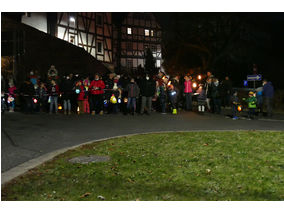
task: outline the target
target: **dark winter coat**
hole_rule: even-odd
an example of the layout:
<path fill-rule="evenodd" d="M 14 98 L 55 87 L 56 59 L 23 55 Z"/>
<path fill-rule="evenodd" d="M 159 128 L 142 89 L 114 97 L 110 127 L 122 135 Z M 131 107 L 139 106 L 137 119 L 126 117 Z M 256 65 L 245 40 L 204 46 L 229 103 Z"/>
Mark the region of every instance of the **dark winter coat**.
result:
<path fill-rule="evenodd" d="M 33 96 L 35 95 L 35 90 L 33 84 L 30 82 L 26 81 L 22 86 L 20 90 L 24 95 Z"/>
<path fill-rule="evenodd" d="M 211 97 L 214 99 L 219 99 L 221 96 L 221 90 L 220 86 L 215 86 L 217 85 L 212 84 L 211 93 Z"/>
<path fill-rule="evenodd" d="M 114 80 L 109 78 L 108 78 L 104 81 L 105 85 L 105 89 L 107 93 L 109 91 L 107 90 L 112 90 L 112 89 L 114 85 Z"/>
<path fill-rule="evenodd" d="M 156 89 L 156 85 L 154 80 L 150 79 L 149 80 L 143 79 L 140 84 L 140 91 L 142 96 L 151 97 L 155 95 Z"/>
<path fill-rule="evenodd" d="M 232 91 L 232 81 L 230 80 L 224 80 L 223 82 L 223 86 L 224 94 L 230 95 Z"/>
<path fill-rule="evenodd" d="M 197 93 L 199 93 L 198 97 L 197 95 L 197 99 L 199 102 L 204 101 L 206 100 L 206 96 L 205 91 L 203 88 L 201 88 L 197 90 Z"/>
<path fill-rule="evenodd" d="M 70 80 L 65 79 L 61 84 L 60 87 L 61 91 L 63 94 L 62 93 L 62 98 L 65 100 L 71 99 L 71 96 L 73 92 L 73 81 L 69 79 Z"/>
<path fill-rule="evenodd" d="M 271 82 L 267 82 L 263 87 L 263 92 L 262 90 L 263 97 L 273 98 L 274 94 L 274 88 Z"/>
<path fill-rule="evenodd" d="M 239 103 L 239 100 L 237 96 L 233 95 L 231 97 L 231 103 L 232 105 L 236 105 L 236 103 Z"/>
<path fill-rule="evenodd" d="M 119 79 L 119 85 L 121 85 L 121 88 L 124 90 L 126 90 L 128 85 L 130 81 L 129 78 L 123 78 L 125 77 Z"/>
<path fill-rule="evenodd" d="M 212 83 L 210 83 L 206 82 L 205 85 L 204 90 L 205 88 L 205 93 L 207 97 L 208 98 L 210 98 L 208 99 L 212 98 Z"/>
<path fill-rule="evenodd" d="M 129 99 L 130 98 L 134 98 L 139 96 L 140 90 L 137 84 L 135 83 L 129 83 L 126 90 L 127 90 L 128 94 Z"/>
<path fill-rule="evenodd" d="M 172 79 L 171 83 L 174 87 L 175 91 L 178 93 L 180 93 L 181 89 L 181 85 L 180 84 L 176 79 Z"/>

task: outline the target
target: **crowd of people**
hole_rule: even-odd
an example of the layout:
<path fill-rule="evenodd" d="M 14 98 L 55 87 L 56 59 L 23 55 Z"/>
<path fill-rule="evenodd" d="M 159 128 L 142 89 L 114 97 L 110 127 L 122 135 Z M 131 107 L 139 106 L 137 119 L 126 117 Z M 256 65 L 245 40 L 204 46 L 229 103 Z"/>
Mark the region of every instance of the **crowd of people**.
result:
<path fill-rule="evenodd" d="M 15 99 L 18 94 L 22 111 L 27 113 L 42 112 L 53 113 L 57 114 L 60 110 L 66 115 L 75 114 L 88 114 L 92 115 L 115 114 L 121 112 L 126 115 L 128 114 L 149 115 L 154 111 L 164 114 L 170 113 L 177 114 L 179 110 L 184 110 L 189 111 L 196 110 L 200 113 L 208 112 L 220 114 L 222 107 L 232 107 L 232 119 L 237 119 L 238 108 L 240 103 L 237 92 L 233 90 L 233 86 L 231 81 L 228 76 L 221 82 L 209 72 L 204 76 L 198 75 L 195 80 L 189 75 L 182 76 L 178 75 L 173 76 L 169 76 L 162 72 L 154 76 L 146 74 L 140 76 L 118 75 L 112 73 L 102 76 L 97 73 L 93 76 L 82 76 L 70 74 L 59 79 L 57 70 L 52 65 L 47 74 L 47 81 L 42 81 L 32 72 L 23 84 L 18 88 L 10 81 L 9 86 L 1 92 L 7 94 L 6 99 L 2 98 L 2 102 L 8 106 L 8 111 L 13 112 L 15 108 Z M 250 91 L 247 99 L 242 100 L 247 102 L 249 118 L 254 118 L 256 111 L 256 107 L 262 109 L 263 102 L 267 107 L 268 116 L 272 114 L 273 87 L 271 83 L 264 80 L 263 88 L 259 88 L 255 91 Z M 193 100 L 197 103 L 196 108 L 193 104 Z"/>

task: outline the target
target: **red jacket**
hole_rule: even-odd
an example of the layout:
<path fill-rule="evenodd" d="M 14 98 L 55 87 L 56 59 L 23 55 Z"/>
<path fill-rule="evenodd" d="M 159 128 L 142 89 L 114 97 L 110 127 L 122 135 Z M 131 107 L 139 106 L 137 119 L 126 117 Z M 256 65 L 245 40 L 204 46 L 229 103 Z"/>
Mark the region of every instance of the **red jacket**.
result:
<path fill-rule="evenodd" d="M 185 81 L 184 84 L 184 93 L 192 93 L 191 83 L 190 79 L 189 81 Z"/>
<path fill-rule="evenodd" d="M 91 94 L 95 95 L 98 94 L 102 94 L 104 93 L 105 83 L 101 80 L 93 80 L 90 85 L 89 88 L 90 95 Z M 99 88 L 100 89 L 95 89 L 95 87 Z"/>
<path fill-rule="evenodd" d="M 77 97 L 78 102 L 79 101 L 83 101 L 84 99 L 84 94 L 85 96 L 84 89 L 83 85 L 80 85 L 80 92 Z"/>

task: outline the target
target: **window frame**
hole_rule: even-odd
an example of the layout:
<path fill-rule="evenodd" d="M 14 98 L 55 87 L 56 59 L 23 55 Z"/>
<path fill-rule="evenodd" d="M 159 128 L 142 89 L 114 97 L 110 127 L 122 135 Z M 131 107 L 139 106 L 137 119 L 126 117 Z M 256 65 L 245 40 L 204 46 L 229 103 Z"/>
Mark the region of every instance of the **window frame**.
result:
<path fill-rule="evenodd" d="M 98 41 L 97 44 L 97 53 L 103 54 L 103 42 L 102 41 Z M 99 51 L 99 50 L 99 44 L 101 44 L 101 49 L 100 47 L 101 51 Z"/>
<path fill-rule="evenodd" d="M 144 36 L 146 37 L 150 37 L 150 30 L 148 29 L 144 29 Z M 145 33 L 148 32 L 148 35 Z"/>

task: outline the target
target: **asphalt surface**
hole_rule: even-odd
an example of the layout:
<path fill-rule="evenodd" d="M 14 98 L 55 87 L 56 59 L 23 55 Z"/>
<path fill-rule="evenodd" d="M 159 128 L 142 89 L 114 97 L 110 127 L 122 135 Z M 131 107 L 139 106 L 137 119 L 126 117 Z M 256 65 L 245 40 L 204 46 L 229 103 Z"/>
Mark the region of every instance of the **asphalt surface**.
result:
<path fill-rule="evenodd" d="M 223 115 L 206 114 L 200 115 L 194 112 L 181 112 L 177 115 L 153 113 L 149 116 L 145 115 L 126 116 L 121 114 L 111 115 L 73 115 L 67 116 L 62 114 L 56 115 L 50 115 L 45 113 L 37 114 L 25 114 L 17 112 L 13 113 L 5 113 L 1 118 L 1 172 L 2 174 L 24 163 L 60 149 L 67 148 L 91 141 L 117 136 L 131 134 L 152 132 L 171 131 L 185 131 L 208 130 L 277 130 L 284 131 L 284 119 L 278 117 L 271 119 L 248 120 L 242 119 L 235 121 Z"/>

